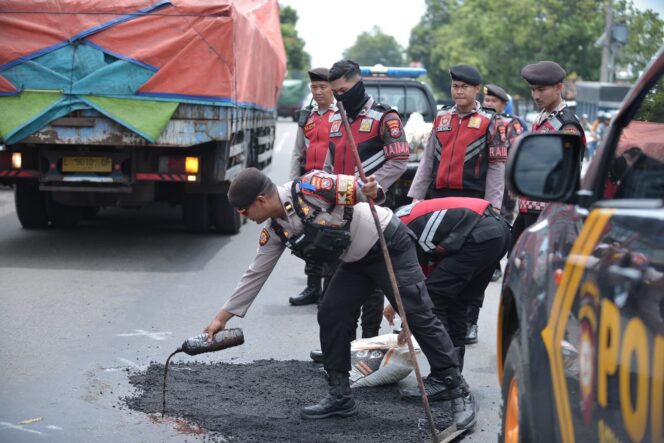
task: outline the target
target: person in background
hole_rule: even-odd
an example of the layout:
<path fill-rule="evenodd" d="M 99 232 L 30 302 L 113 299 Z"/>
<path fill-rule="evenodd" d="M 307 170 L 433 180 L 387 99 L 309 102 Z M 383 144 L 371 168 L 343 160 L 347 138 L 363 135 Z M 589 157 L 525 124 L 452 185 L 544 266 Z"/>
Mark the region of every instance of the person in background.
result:
<path fill-rule="evenodd" d="M 521 74 L 524 80 L 529 84 L 532 96 L 540 111 L 532 126 L 532 132 L 562 132 L 581 136 L 585 145 L 584 131 L 574 112 L 568 107 L 562 96 L 563 82 L 567 73 L 558 63 L 551 61 L 541 61 L 526 66 L 522 69 Z M 541 212 L 545 208 L 546 203 L 519 197 L 519 213 L 514 223 L 513 230 L 513 244 L 517 241 L 523 231 L 535 223 Z"/>
<path fill-rule="evenodd" d="M 329 146 L 329 136 L 331 121 L 337 110 L 334 101 L 333 93 L 329 81 L 329 69 L 320 67 L 308 71 L 311 92 L 315 105 L 302 110 L 298 122 L 298 130 L 292 155 L 290 175 L 290 179 L 293 180 L 312 170 L 322 170 Z M 307 276 L 307 286 L 299 295 L 288 298 L 291 304 L 297 306 L 318 303 L 323 291 L 323 280 L 330 278 L 335 268 L 333 264 L 306 260 L 304 269 Z"/>

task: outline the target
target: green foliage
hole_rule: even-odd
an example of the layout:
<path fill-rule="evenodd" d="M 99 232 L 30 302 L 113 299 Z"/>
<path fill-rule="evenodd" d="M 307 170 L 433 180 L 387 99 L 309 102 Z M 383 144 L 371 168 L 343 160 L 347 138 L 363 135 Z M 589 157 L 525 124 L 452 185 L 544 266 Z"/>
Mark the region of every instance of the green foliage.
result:
<path fill-rule="evenodd" d="M 382 64 L 386 66 L 400 66 L 404 64 L 403 53 L 404 51 L 393 36 L 383 33 L 378 27 L 374 27 L 371 32 L 364 32 L 358 36 L 355 43 L 349 48 L 344 51 L 343 57 L 347 59 L 351 59 L 361 65 L 367 65 Z"/>
<path fill-rule="evenodd" d="M 279 10 L 282 36 L 287 57 L 288 78 L 305 78 L 311 63 L 311 57 L 304 49 L 305 44 L 304 40 L 300 38 L 296 29 L 296 25 L 299 18 L 296 10 L 289 6 L 280 6 Z"/>
<path fill-rule="evenodd" d="M 451 66 L 461 63 L 475 65 L 484 76 L 485 82 L 497 83 L 514 95 L 529 96 L 528 86 L 520 76 L 521 69 L 527 64 L 543 60 L 554 60 L 561 64 L 571 77 L 579 77 L 585 80 L 599 80 L 602 50 L 594 44 L 603 33 L 606 7 L 605 0 L 578 0 L 572 3 L 566 0 L 504 0 L 500 2 L 488 2 L 484 0 L 447 0 L 441 2 L 427 1 L 427 12 L 411 33 L 408 55 L 411 59 L 423 61 L 436 90 L 449 94 L 450 81 L 448 71 Z M 636 67 L 645 65 L 663 42 L 662 34 L 664 27 L 661 20 L 651 11 L 642 12 L 635 10 L 629 0 L 613 6 L 617 16 L 626 18 L 630 27 L 630 40 L 623 51 L 621 60 Z"/>
<path fill-rule="evenodd" d="M 664 77 L 662 77 L 649 92 L 643 101 L 637 113 L 634 118 L 634 120 L 646 122 L 651 122 L 664 123 Z"/>

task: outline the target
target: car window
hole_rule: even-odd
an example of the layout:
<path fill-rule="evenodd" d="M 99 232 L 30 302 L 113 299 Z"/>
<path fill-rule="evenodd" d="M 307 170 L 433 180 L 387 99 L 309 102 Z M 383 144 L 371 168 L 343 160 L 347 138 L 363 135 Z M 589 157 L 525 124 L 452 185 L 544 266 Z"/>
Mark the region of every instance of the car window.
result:
<path fill-rule="evenodd" d="M 621 131 L 613 160 L 608 172 L 604 192 L 605 198 L 624 199 L 664 199 L 664 76 L 661 76 L 658 82 L 649 90 L 632 120 Z"/>
<path fill-rule="evenodd" d="M 380 102 L 397 109 L 400 114 L 405 115 L 409 115 L 414 112 L 425 114 L 431 114 L 430 106 L 424 92 L 420 89 L 416 87 L 408 87 L 401 85 L 371 85 L 366 87 L 367 93 L 372 96 Z"/>

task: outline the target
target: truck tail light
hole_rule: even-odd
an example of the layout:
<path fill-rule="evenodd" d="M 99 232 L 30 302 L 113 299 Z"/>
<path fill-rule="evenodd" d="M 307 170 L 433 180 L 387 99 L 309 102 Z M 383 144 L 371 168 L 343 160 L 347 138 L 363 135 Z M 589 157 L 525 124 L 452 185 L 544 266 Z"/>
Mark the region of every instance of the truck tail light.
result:
<path fill-rule="evenodd" d="M 12 168 L 17 169 L 21 169 L 22 163 L 22 155 L 20 152 L 16 152 L 12 154 Z"/>
<path fill-rule="evenodd" d="M 199 170 L 199 158 L 197 157 L 186 157 L 185 160 L 185 172 L 188 174 L 197 174 Z"/>

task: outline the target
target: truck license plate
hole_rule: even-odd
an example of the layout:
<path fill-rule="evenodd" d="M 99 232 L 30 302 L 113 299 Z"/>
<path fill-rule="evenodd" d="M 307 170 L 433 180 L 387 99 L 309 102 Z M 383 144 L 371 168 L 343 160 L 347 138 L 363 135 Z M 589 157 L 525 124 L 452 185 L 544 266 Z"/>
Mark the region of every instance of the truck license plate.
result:
<path fill-rule="evenodd" d="M 110 173 L 112 170 L 112 161 L 110 157 L 63 157 L 62 168 L 62 172 L 91 172 Z"/>

